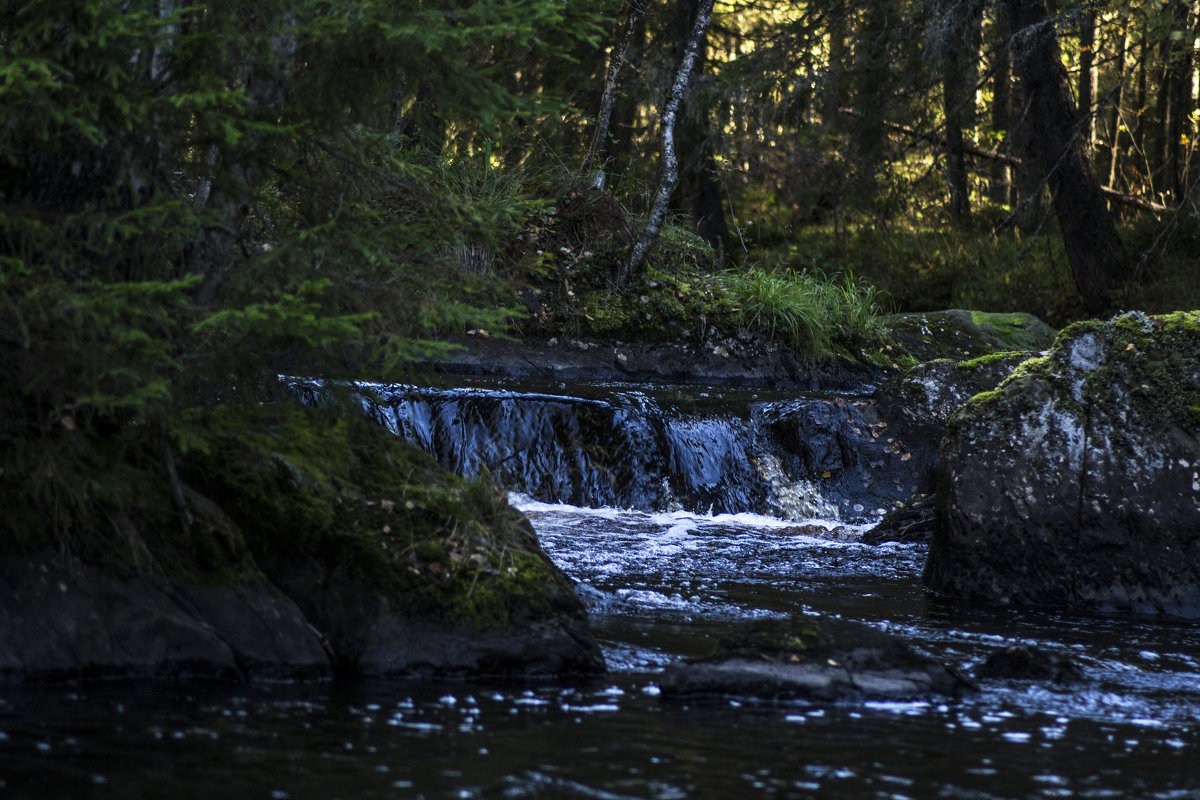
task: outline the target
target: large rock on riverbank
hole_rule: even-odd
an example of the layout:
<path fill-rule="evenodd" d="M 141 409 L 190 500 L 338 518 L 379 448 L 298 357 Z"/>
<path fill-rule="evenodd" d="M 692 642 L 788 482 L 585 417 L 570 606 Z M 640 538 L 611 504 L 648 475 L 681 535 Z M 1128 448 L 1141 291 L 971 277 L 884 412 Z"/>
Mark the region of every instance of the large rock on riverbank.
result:
<path fill-rule="evenodd" d="M 1032 314 L 1017 312 L 988 312 L 959 309 L 901 314 L 886 317 L 885 323 L 902 351 L 919 362 L 948 358 L 957 360 L 974 358 L 1003 351 L 1041 351 L 1051 344 L 1057 332 Z"/>
<path fill-rule="evenodd" d="M 0 683 L 102 677 L 308 678 L 329 675 L 519 675 L 599 672 L 605 665 L 569 581 L 541 550 L 529 522 L 485 482 L 466 482 L 437 467 L 428 456 L 364 419 L 329 414 L 288 404 L 216 409 L 201 424 L 214 433 L 207 449 L 181 459 L 174 493 L 157 471 L 129 471 L 126 507 L 98 506 L 97 529 L 77 526 L 69 539 L 55 542 L 52 526 L 8 538 L 0 554 Z"/>
<path fill-rule="evenodd" d="M 941 454 L 938 519 L 925 574 L 926 585 L 948 595 L 1014 603 L 1169 613 L 1191 617 L 1200 616 L 1200 312 L 1153 317 L 1131 312 L 1107 322 L 1080 323 L 1065 330 L 1047 356 L 1026 362 L 995 391 L 972 398 L 951 420 Z"/>

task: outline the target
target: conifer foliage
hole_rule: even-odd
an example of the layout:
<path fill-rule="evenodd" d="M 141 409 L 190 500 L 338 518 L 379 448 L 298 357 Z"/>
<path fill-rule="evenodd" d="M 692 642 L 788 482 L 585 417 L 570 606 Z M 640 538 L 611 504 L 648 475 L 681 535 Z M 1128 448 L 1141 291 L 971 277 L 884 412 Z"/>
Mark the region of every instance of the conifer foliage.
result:
<path fill-rule="evenodd" d="M 449 129 L 466 127 L 482 135 L 520 109 L 503 82 L 523 59 L 544 52 L 567 31 L 590 32 L 588 3 L 567 7 L 556 0 L 260 0 L 2 0 L 0 39 L 0 429 L 0 463 L 9 498 L 24 496 L 66 534 L 99 494 L 111 490 L 120 465 L 147 459 L 174 481 L 171 453 L 205 447 L 206 430 L 190 424 L 196 410 L 220 402 L 261 399 L 277 391 L 281 372 L 326 376 L 361 374 L 366 363 L 394 371 L 436 346 L 428 333 L 468 316 L 485 325 L 496 313 L 452 303 L 454 271 L 430 269 L 454 257 L 453 213 L 423 213 L 447 205 L 431 175 Z"/>

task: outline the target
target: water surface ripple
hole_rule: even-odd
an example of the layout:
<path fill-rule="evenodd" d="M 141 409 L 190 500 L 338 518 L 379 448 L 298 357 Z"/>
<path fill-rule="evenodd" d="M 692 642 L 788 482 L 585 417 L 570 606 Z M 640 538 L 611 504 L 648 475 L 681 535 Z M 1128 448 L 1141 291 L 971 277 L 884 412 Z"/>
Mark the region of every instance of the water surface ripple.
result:
<path fill-rule="evenodd" d="M 22 798 L 231 798 L 861 798 L 1200 798 L 1200 642 L 1194 624 L 1130 617 L 1078 616 L 1007 609 L 958 608 L 934 602 L 919 587 L 923 548 L 909 544 L 870 548 L 843 540 L 857 531 L 828 520 L 791 522 L 745 514 L 652 513 L 555 505 L 512 497 L 531 518 L 549 554 L 578 581 L 613 671 L 599 680 L 510 683 L 389 681 L 224 688 L 113 685 L 0 692 L 0 796 Z M 688 706 L 663 701 L 655 681 L 663 665 L 676 657 L 704 654 L 725 631 L 747 618 L 798 612 L 839 614 L 889 630 L 968 672 L 994 649 L 1018 642 L 1072 655 L 1086 679 L 1066 687 L 995 681 L 962 701 L 818 706 L 722 702 Z"/>

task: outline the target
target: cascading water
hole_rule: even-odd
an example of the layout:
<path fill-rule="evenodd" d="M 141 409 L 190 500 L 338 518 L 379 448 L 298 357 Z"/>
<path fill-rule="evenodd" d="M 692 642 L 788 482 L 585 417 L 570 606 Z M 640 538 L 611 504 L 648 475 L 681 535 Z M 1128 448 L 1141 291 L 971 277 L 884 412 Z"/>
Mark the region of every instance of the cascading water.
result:
<path fill-rule="evenodd" d="M 839 518 L 839 507 L 817 487 L 820 474 L 805 474 L 812 435 L 828 435 L 829 429 L 781 432 L 781 409 L 795 403 L 795 398 L 767 400 L 756 396 L 715 397 L 711 403 L 679 407 L 667 392 L 660 395 L 624 387 L 603 387 L 593 397 L 480 388 L 443 390 L 374 386 L 376 401 L 369 406 L 375 417 L 393 431 L 429 451 L 444 466 L 467 477 L 487 473 L 503 487 L 541 501 L 658 511 L 677 509 L 713 513 L 755 512 L 790 519 Z M 840 515 L 849 519 L 864 519 L 870 516 L 847 506 Z M 817 465 L 830 478 L 829 465 L 818 459 Z"/>

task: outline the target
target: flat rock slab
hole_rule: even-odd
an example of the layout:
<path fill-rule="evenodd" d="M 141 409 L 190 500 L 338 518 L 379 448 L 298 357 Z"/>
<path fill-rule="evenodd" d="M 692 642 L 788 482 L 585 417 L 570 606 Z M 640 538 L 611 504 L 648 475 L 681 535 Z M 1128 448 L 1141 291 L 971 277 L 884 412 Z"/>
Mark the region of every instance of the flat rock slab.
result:
<path fill-rule="evenodd" d="M 716 654 L 708 658 L 677 662 L 668 666 L 659 682 L 665 699 L 737 698 L 767 702 L 860 702 L 874 700 L 910 700 L 931 697 L 956 697 L 972 685 L 942 663 L 916 652 L 896 637 L 862 624 L 829 618 L 795 616 L 787 619 L 755 622 L 738 631 L 720 645 Z"/>

